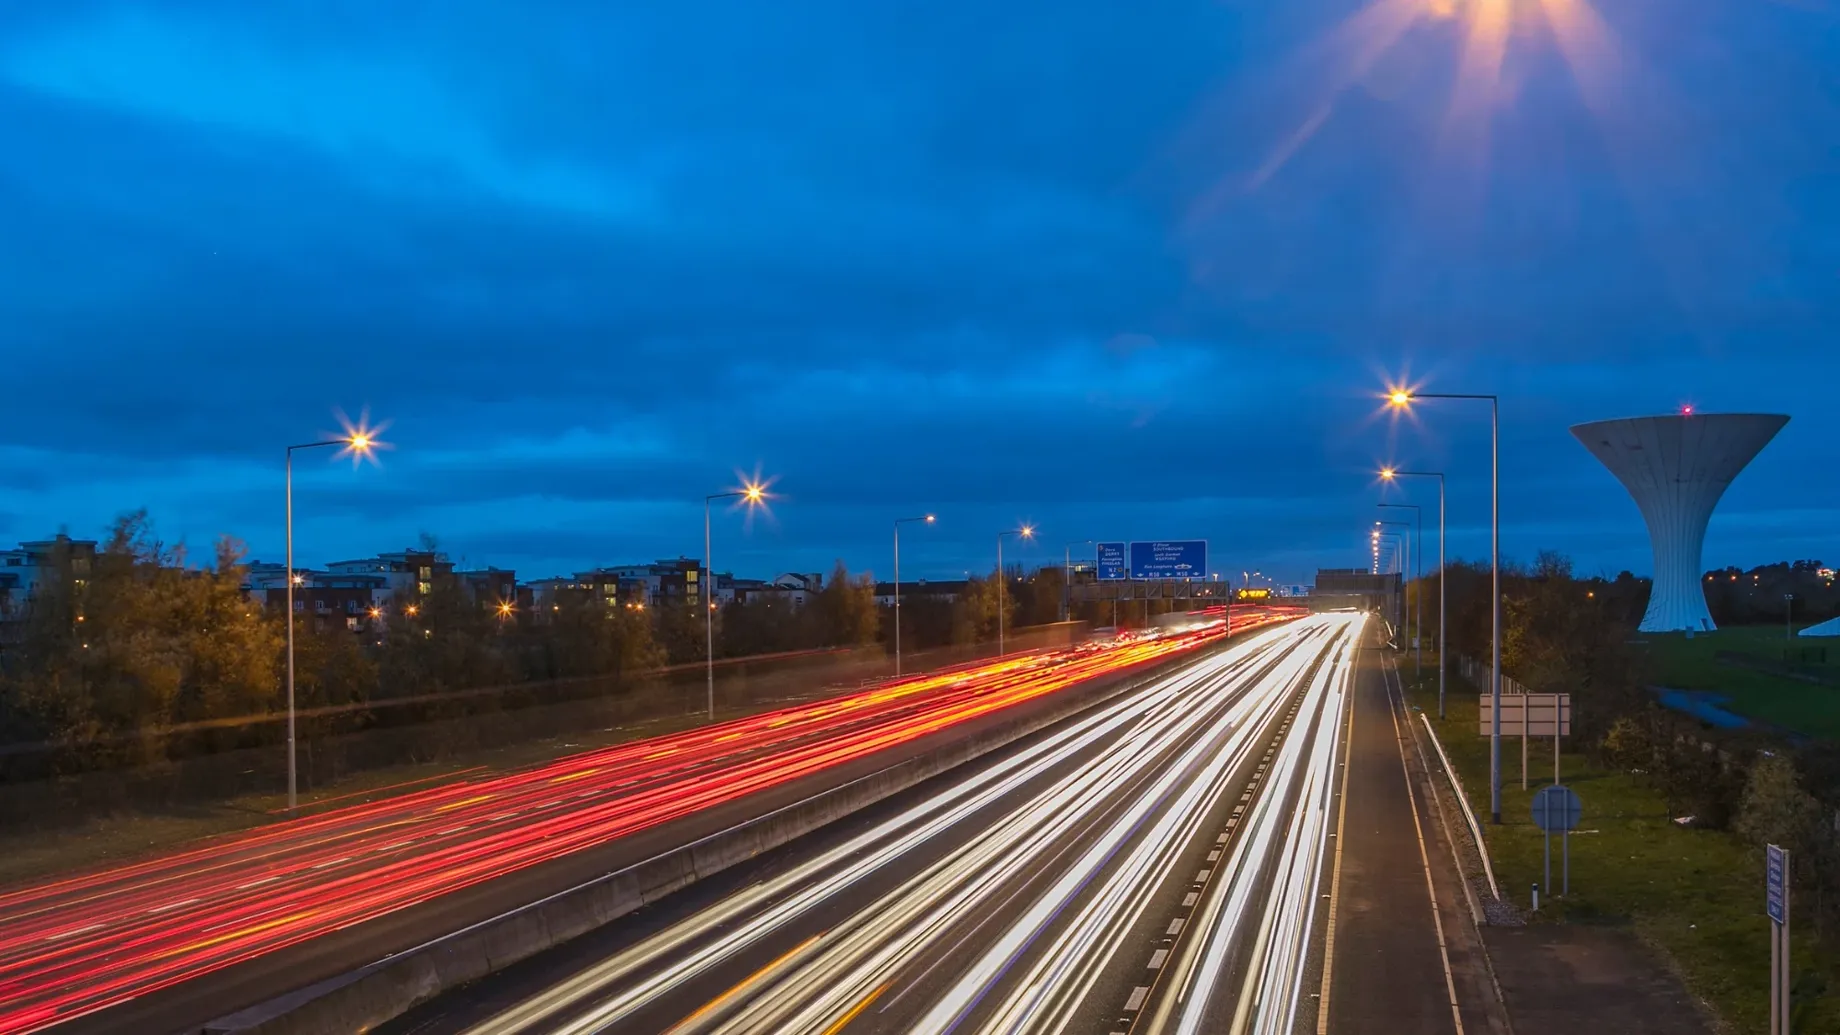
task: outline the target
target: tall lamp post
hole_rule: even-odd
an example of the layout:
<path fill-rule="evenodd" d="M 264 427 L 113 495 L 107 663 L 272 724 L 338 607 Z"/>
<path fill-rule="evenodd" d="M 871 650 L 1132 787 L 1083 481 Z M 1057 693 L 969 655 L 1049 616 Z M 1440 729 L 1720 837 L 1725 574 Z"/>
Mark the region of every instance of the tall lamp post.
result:
<path fill-rule="evenodd" d="M 749 507 L 758 506 L 765 500 L 765 485 L 758 483 L 750 483 L 739 489 L 705 496 L 705 533 L 704 586 L 701 595 L 705 601 L 707 713 L 709 721 L 713 722 L 715 717 L 713 678 L 713 616 L 716 607 L 711 545 L 711 503 L 716 500 L 738 498 Z"/>
<path fill-rule="evenodd" d="M 1095 541 L 1090 540 L 1068 542 L 1064 548 L 1063 603 L 1061 618 L 1063 622 L 1070 621 L 1071 593 L 1071 546 L 1076 545 L 1095 545 Z"/>
<path fill-rule="evenodd" d="M 1403 533 L 1385 531 L 1381 525 L 1402 523 L 1375 521 L 1375 543 L 1392 547 L 1387 562 L 1381 573 L 1399 573 L 1403 575 L 1406 568 L 1406 556 L 1409 542 Z M 1404 613 L 1396 613 L 1396 617 L 1403 626 Z M 1403 612 L 1403 606 L 1398 606 L 1395 612 Z"/>
<path fill-rule="evenodd" d="M 1034 535 L 1033 526 L 1023 525 L 1018 528 L 999 532 L 996 537 L 997 570 L 996 575 L 999 589 L 997 607 L 999 649 L 998 658 L 1004 654 L 1004 632 L 1006 577 L 1003 566 L 1003 541 L 1005 537 L 1016 536 L 1022 539 L 1031 539 Z"/>
<path fill-rule="evenodd" d="M 1422 508 L 1417 505 L 1380 502 L 1376 505 L 1381 508 L 1400 509 L 1412 509 L 1415 513 L 1414 541 L 1411 548 L 1413 575 L 1413 580 L 1418 583 L 1418 590 L 1414 597 L 1413 617 L 1414 625 L 1415 677 L 1422 676 L 1422 566 L 1423 562 L 1422 541 L 1423 521 Z"/>
<path fill-rule="evenodd" d="M 930 524 L 935 522 L 935 515 L 927 514 L 922 516 L 897 519 L 893 522 L 894 598 L 894 630 L 895 676 L 900 676 L 902 671 L 901 660 L 900 585 L 900 571 L 899 567 L 900 547 L 900 525 L 908 523 L 919 523 Z"/>
<path fill-rule="evenodd" d="M 1440 582 L 1440 594 L 1438 622 L 1439 707 L 1438 714 L 1440 721 L 1445 718 L 1446 626 L 1445 537 L 1446 533 L 1445 478 L 1443 472 L 1402 471 L 1389 468 L 1381 470 L 1381 477 L 1388 481 L 1412 477 L 1437 479 L 1439 499 L 1438 536 L 1438 570 Z"/>
<path fill-rule="evenodd" d="M 285 545 L 286 671 L 288 806 L 290 817 L 295 813 L 297 806 L 297 774 L 294 618 L 294 587 L 299 579 L 294 570 L 292 523 L 292 456 L 295 451 L 337 446 L 355 458 L 369 458 L 382 444 L 375 439 L 375 431 L 360 425 L 343 437 L 287 446 L 285 452 Z"/>
<path fill-rule="evenodd" d="M 1390 405 L 1403 410 L 1419 399 L 1487 401 L 1491 408 L 1491 490 L 1492 652 L 1491 687 L 1492 716 L 1490 740 L 1491 772 L 1491 803 L 1492 823 L 1502 823 L 1500 746 L 1501 730 L 1501 627 L 1499 475 L 1499 397 L 1493 394 L 1420 393 L 1405 389 L 1394 389 L 1386 396 Z"/>
<path fill-rule="evenodd" d="M 1793 642 L 1792 619 L 1792 603 L 1795 598 L 1793 594 L 1786 593 L 1782 596 L 1785 602 L 1785 633 L 1786 641 Z"/>

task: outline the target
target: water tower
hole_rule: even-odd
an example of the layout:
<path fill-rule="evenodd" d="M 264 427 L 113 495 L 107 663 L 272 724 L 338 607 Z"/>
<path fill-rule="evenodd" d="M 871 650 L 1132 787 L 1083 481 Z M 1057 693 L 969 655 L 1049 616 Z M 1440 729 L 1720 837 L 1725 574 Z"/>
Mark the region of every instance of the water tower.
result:
<path fill-rule="evenodd" d="M 1709 518 L 1730 483 L 1787 422 L 1788 416 L 1769 414 L 1698 414 L 1688 409 L 1679 414 L 1600 421 L 1572 426 L 1571 433 L 1621 481 L 1640 509 L 1649 530 L 1654 565 L 1652 593 L 1640 629 L 1646 632 L 1714 630 L 1701 583 L 1701 553 Z"/>

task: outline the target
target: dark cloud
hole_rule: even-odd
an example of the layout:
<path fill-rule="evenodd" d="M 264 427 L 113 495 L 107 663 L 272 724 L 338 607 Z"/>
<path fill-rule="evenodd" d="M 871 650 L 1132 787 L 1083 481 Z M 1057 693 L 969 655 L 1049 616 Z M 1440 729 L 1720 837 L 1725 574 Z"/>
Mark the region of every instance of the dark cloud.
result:
<path fill-rule="evenodd" d="M 9 536 L 98 528 L 115 512 L 147 504 L 173 539 L 232 533 L 278 556 L 281 448 L 336 429 L 335 406 L 388 418 L 400 449 L 362 471 L 302 458 L 300 534 L 308 558 L 399 548 L 426 528 L 474 561 L 550 570 L 700 549 L 700 498 L 759 466 L 784 493 L 773 522 L 722 526 L 720 555 L 759 569 L 881 566 L 890 514 L 932 508 L 943 517 L 904 566 L 941 575 L 988 565 L 993 531 L 1032 518 L 1051 540 L 1024 556 L 1047 561 L 1074 537 L 1205 535 L 1227 569 L 1359 562 L 1381 462 L 1450 470 L 1453 554 L 1486 552 L 1488 428 L 1482 408 L 1437 406 L 1404 423 L 1378 413 L 1373 393 L 1392 377 L 1502 394 L 1504 539 L 1511 554 L 1568 548 L 1586 569 L 1647 566 L 1635 508 L 1564 430 L 1575 421 L 1698 406 L 1790 412 L 1796 419 L 1734 487 L 1708 538 L 1710 561 L 1818 552 L 1840 514 L 1830 463 L 1840 172 L 1825 144 L 1840 127 L 1828 82 L 1835 46 L 1816 13 L 1769 4 L 1734 28 L 1712 3 L 1692 0 L 1663 19 L 1621 8 L 1516 37 L 1492 86 L 1459 72 L 1460 24 L 1405 4 L 1347 14 L 1316 3 L 1272 9 L 1165 0 L 1132 9 L 1095 2 L 702 4 L 693 11 L 581 3 L 170 0 L 138 5 L 75 1 L 8 5 L 0 23 L 0 261 L 0 352 L 8 361 L 0 498 Z M 1388 47 L 1388 10 L 1417 11 Z"/>

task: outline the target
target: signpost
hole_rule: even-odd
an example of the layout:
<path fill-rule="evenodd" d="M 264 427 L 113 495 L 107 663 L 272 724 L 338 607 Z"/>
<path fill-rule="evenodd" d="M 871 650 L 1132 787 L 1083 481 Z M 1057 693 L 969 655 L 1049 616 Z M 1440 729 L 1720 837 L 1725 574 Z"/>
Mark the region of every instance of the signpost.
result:
<path fill-rule="evenodd" d="M 1205 540 L 1134 542 L 1129 544 L 1129 577 L 1133 579 L 1204 579 L 1207 572 L 1207 544 Z"/>
<path fill-rule="evenodd" d="M 1122 542 L 1103 542 L 1096 544 L 1096 579 L 1101 580 L 1125 580 L 1129 578 L 1129 570 L 1126 559 L 1126 544 Z"/>
<path fill-rule="evenodd" d="M 1538 791 L 1532 800 L 1532 817 L 1535 825 L 1543 831 L 1545 848 L 1545 887 L 1551 889 L 1550 842 L 1552 834 L 1560 834 L 1562 842 L 1562 894 L 1569 894 L 1569 831 L 1576 828 L 1582 817 L 1582 804 L 1575 792 L 1562 785 L 1556 783 Z"/>
<path fill-rule="evenodd" d="M 1789 888 L 1790 868 L 1790 852 L 1772 844 L 1766 846 L 1766 912 L 1772 924 L 1771 945 L 1770 1035 L 1791 1035 Z"/>
<path fill-rule="evenodd" d="M 1552 736 L 1554 746 L 1554 783 L 1560 783 L 1560 737 L 1571 733 L 1571 703 L 1569 694 L 1529 693 L 1504 693 L 1501 698 L 1502 712 L 1501 729 L 1506 732 L 1518 729 L 1523 737 L 1523 790 L 1528 786 L 1529 743 L 1531 738 Z M 1492 695 L 1483 693 L 1479 698 L 1480 732 L 1485 736 L 1491 735 L 1493 710 Z"/>

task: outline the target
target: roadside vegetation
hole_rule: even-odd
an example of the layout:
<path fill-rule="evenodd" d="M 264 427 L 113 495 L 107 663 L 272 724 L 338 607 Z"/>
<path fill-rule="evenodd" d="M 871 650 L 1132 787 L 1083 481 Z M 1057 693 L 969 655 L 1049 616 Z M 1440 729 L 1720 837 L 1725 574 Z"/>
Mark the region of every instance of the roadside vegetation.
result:
<path fill-rule="evenodd" d="M 1722 730 L 1660 706 L 1651 690 L 1660 664 L 1703 665 L 1702 650 L 1759 648 L 1755 631 L 1740 631 L 1718 649 L 1709 637 L 1694 637 L 1691 649 L 1669 652 L 1684 636 L 1653 649 L 1635 633 L 1647 592 L 1640 580 L 1576 579 L 1564 557 L 1544 553 L 1532 567 L 1504 573 L 1503 671 L 1535 691 L 1573 694 L 1574 736 L 1564 745 L 1563 776 L 1584 801 L 1584 823 L 1572 842 L 1571 895 L 1555 900 L 1545 888 L 1535 922 L 1627 925 L 1670 958 L 1690 987 L 1736 1032 L 1767 1027 L 1768 922 L 1763 913 L 1763 844 L 1780 844 L 1793 851 L 1796 1032 L 1840 1031 L 1840 752 L 1826 736 L 1789 738 L 1763 729 Z M 1519 739 L 1503 738 L 1503 825 L 1488 826 L 1489 745 L 1478 729 L 1477 691 L 1452 673 L 1446 721 L 1436 721 L 1436 669 L 1415 681 L 1408 658 L 1400 656 L 1414 706 L 1429 714 L 1479 816 L 1502 890 L 1524 911 L 1543 869 L 1542 840 L 1530 817 L 1531 794 L 1552 780 L 1551 740 L 1530 744 L 1529 788 L 1521 790 Z M 1488 655 L 1488 570 L 1463 564 L 1450 569 L 1451 653 L 1482 659 Z M 1426 615 L 1435 614 L 1436 578 L 1426 579 Z M 1554 840 L 1553 881 L 1560 880 L 1560 843 Z"/>

